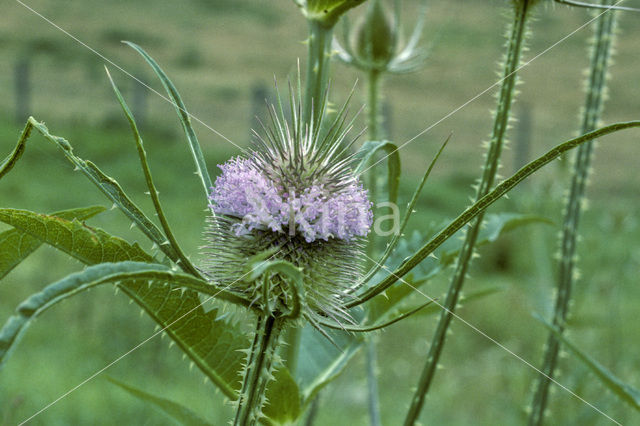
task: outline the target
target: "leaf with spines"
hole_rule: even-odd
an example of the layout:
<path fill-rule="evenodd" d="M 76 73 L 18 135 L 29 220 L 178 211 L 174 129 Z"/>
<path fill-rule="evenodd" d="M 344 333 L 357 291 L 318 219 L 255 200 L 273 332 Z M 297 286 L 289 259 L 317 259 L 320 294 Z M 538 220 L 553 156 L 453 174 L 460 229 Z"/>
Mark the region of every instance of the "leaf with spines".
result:
<path fill-rule="evenodd" d="M 18 229 L 12 229 L 0 233 L 0 279 L 7 275 L 8 273 L 42 245 L 41 241 Z M 70 220 L 74 219 L 81 220 L 86 220 L 106 210 L 103 206 L 91 206 L 93 207 L 80 208 L 55 212 L 50 215 Z"/>
<path fill-rule="evenodd" d="M 132 226 L 136 226 L 153 242 L 161 249 L 166 256 L 174 262 L 178 262 L 179 258 L 173 247 L 166 243 L 167 239 L 157 227 L 131 200 L 124 192 L 116 180 L 106 175 L 94 163 L 82 159 L 73 154 L 73 150 L 71 144 L 63 138 L 51 134 L 45 125 L 30 117 L 14 150 L 0 168 L 0 178 L 10 171 L 21 157 L 25 150 L 27 141 L 34 128 L 40 132 L 42 136 L 60 148 L 67 159 L 106 195 L 132 222 Z"/>
<path fill-rule="evenodd" d="M 389 274 L 380 282 L 364 291 L 357 299 L 347 304 L 348 308 L 358 306 L 383 292 L 412 270 L 459 230 L 483 212 L 488 207 L 501 198 L 526 178 L 566 152 L 588 141 L 626 129 L 640 127 L 640 121 L 622 122 L 603 127 L 560 144 L 518 170 L 515 174 L 501 182 L 492 190 L 466 209 L 455 219 L 423 245 L 419 250 L 403 261 L 401 265 Z"/>
<path fill-rule="evenodd" d="M 223 321 L 217 321 L 217 311 L 204 312 L 197 291 L 187 290 L 183 293 L 174 291 L 172 287 L 164 285 L 163 281 L 149 281 L 145 279 L 122 282 L 120 288 L 149 314 L 162 327 L 168 327 L 166 331 L 208 377 L 230 397 L 235 397 L 236 377 L 241 366 L 241 356 L 236 350 L 248 347 L 248 341 L 240 332 Z M 135 260 L 145 262 L 153 262 L 152 257 L 146 253 L 136 244 L 132 245 L 99 229 L 93 229 L 81 223 L 22 210 L 0 209 L 0 220 L 11 225 L 89 265 L 112 261 Z M 170 323 L 181 316 L 185 317 L 174 324 Z M 183 328 L 188 322 L 189 328 Z"/>
<path fill-rule="evenodd" d="M 165 265 L 141 262 L 126 261 L 113 263 L 106 262 L 91 266 L 80 272 L 72 274 L 46 287 L 41 291 L 32 295 L 18 306 L 15 315 L 11 317 L 0 331 L 0 366 L 5 360 L 33 319 L 61 301 L 97 285 L 108 284 L 118 284 L 128 295 L 138 289 L 142 292 L 146 291 L 150 296 L 140 298 L 139 303 L 158 319 L 164 319 L 166 331 L 182 338 L 178 340 L 188 340 L 188 336 L 198 330 L 195 326 L 185 330 L 179 330 L 187 323 L 191 323 L 192 319 L 198 315 L 213 315 L 211 321 L 216 321 L 215 312 L 204 313 L 200 304 L 190 311 L 181 312 L 175 305 L 183 303 L 179 297 L 169 297 L 181 288 L 194 288 L 198 290 L 206 290 L 207 284 L 187 274 L 176 273 Z M 155 288 L 150 287 L 149 282 L 157 283 Z M 160 292 L 165 293 L 163 298 L 158 297 Z"/>
<path fill-rule="evenodd" d="M 370 322 L 378 322 L 383 320 L 410 296 L 416 294 L 416 290 L 430 279 L 444 270 L 454 262 L 463 244 L 458 235 L 463 235 L 461 229 L 437 249 L 433 255 L 425 259 L 404 279 L 409 284 L 403 284 L 391 287 L 383 294 L 376 296 L 367 306 L 367 316 Z M 485 219 L 485 224 L 480 232 L 476 246 L 482 246 L 493 242 L 506 233 L 521 227 L 534 224 L 551 224 L 551 220 L 535 215 L 512 213 L 488 214 Z M 394 269 L 401 265 L 403 261 L 417 251 L 424 240 L 423 235 L 416 230 L 411 236 L 400 241 L 395 251 L 386 264 L 389 269 Z M 424 309 L 419 313 L 423 314 L 441 309 L 436 306 L 431 306 Z M 428 233 L 433 233 L 436 229 L 429 229 Z M 406 309 L 400 312 L 408 312 Z"/>

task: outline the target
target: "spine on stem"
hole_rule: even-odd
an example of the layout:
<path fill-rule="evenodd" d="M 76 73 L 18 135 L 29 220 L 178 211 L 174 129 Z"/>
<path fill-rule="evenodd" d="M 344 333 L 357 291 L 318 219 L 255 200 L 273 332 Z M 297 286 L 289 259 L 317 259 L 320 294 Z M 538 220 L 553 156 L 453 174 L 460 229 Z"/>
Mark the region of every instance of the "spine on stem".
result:
<path fill-rule="evenodd" d="M 577 149 L 574 159 L 569 192 L 565 207 L 562 232 L 560 242 L 560 258 L 555 305 L 552 322 L 557 330 L 563 332 L 568 314 L 573 285 L 577 275 L 576 262 L 576 248 L 579 222 L 585 198 L 585 190 L 590 168 L 594 141 L 589 141 Z M 611 10 L 600 16 L 595 27 L 591 47 L 591 59 L 589 72 L 586 84 L 586 100 L 581 119 L 581 132 L 586 133 L 594 130 L 598 126 L 605 97 L 607 75 L 613 48 L 616 13 Z M 549 388 L 556 369 L 560 343 L 551 332 L 546 343 L 541 371 L 545 374 L 539 374 L 533 397 L 529 419 L 529 426 L 535 426 L 542 424 L 547 405 Z M 606 0 L 600 4 L 609 4 Z"/>
<path fill-rule="evenodd" d="M 282 328 L 281 319 L 265 315 L 259 315 L 257 320 L 255 336 L 249 351 L 241 390 L 237 401 L 238 405 L 234 422 L 234 426 L 245 426 L 257 424 L 263 415 L 262 409 L 266 401 L 265 397 L 267 384 L 273 379 L 277 345 Z"/>
<path fill-rule="evenodd" d="M 510 29 L 501 87 L 498 97 L 498 101 L 492 133 L 485 159 L 482 176 L 478 184 L 475 200 L 478 200 L 487 194 L 493 185 L 497 172 L 500 158 L 510 117 L 511 104 L 515 93 L 516 77 L 526 34 L 526 22 L 531 8 L 535 2 L 530 0 L 519 0 L 513 2 L 514 12 L 514 19 Z M 456 266 L 438 323 L 416 391 L 413 398 L 404 425 L 413 425 L 417 421 L 434 376 L 441 352 L 444 346 L 447 331 L 456 308 L 469 265 L 474 253 L 474 248 L 483 219 L 484 213 L 480 213 L 467 230 L 464 243 L 457 260 Z"/>

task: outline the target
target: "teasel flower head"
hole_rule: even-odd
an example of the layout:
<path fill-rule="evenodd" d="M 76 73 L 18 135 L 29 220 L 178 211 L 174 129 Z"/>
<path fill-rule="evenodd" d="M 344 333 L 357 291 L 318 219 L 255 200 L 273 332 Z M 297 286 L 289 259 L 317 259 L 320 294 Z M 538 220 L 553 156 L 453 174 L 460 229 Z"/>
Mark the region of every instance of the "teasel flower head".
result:
<path fill-rule="evenodd" d="M 274 315 L 286 311 L 290 301 L 290 283 L 276 274 L 269 277 L 270 283 L 250 282 L 242 279 L 251 259 L 265 252 L 274 253 L 270 258 L 289 262 L 302 270 L 306 303 L 304 315 L 308 317 L 327 317 L 340 321 L 349 321 L 349 315 L 342 308 L 362 275 L 362 258 L 363 242 L 372 224 L 371 203 L 364 188 L 351 169 L 353 158 L 349 150 L 355 139 L 347 139 L 353 121 L 347 122 L 346 104 L 326 128 L 318 126 L 326 114 L 326 95 L 317 120 L 311 123 L 301 123 L 300 104 L 291 96 L 291 116 L 286 118 L 281 104 L 270 107 L 270 121 L 261 134 L 254 132 L 255 143 L 252 151 L 236 157 L 219 166 L 222 172 L 216 180 L 209 197 L 212 212 L 206 232 L 206 252 L 205 269 L 216 284 L 230 289 L 257 303 L 264 303 L 264 284 L 269 286 L 268 304 Z"/>
<path fill-rule="evenodd" d="M 418 18 L 411 36 L 405 45 L 402 41 L 403 36 L 401 23 L 400 2 L 396 0 L 392 11 L 390 11 L 383 0 L 370 0 L 367 10 L 352 27 L 344 17 L 344 37 L 341 43 L 334 37 L 332 46 L 337 58 L 348 65 L 352 65 L 365 71 L 371 71 L 397 73 L 404 73 L 418 70 L 428 55 L 428 50 L 419 46 L 426 17 L 426 1 L 422 2 Z"/>

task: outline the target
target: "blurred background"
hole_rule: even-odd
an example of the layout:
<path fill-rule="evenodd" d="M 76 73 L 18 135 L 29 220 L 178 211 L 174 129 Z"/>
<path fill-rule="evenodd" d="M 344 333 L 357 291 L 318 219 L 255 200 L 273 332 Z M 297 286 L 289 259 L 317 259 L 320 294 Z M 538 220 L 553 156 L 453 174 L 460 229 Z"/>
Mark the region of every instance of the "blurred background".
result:
<path fill-rule="evenodd" d="M 250 144 L 250 130 L 265 113 L 265 98 L 273 100 L 274 77 L 282 88 L 296 73 L 298 58 L 306 67 L 306 23 L 292 1 L 211 0 L 159 1 L 144 0 L 78 1 L 26 0 L 25 4 L 161 93 L 163 89 L 143 60 L 120 40 L 135 41 L 157 60 L 177 86 L 190 113 L 242 148 Z M 106 173 L 115 178 L 140 206 L 152 213 L 130 130 L 106 78 L 103 59 L 16 1 L 3 4 L 0 25 L 0 157 L 11 152 L 29 114 L 46 123 L 52 133 L 69 139 L 79 157 L 92 160 Z M 628 131 L 608 137 L 598 145 L 581 234 L 580 257 L 581 277 L 576 286 L 569 337 L 618 376 L 640 387 L 638 272 L 640 268 L 640 189 L 638 131 Z M 16 425 L 152 334 L 155 325 L 122 295 L 100 287 L 62 303 L 36 320 L 0 373 L 0 423 Z M 431 46 L 431 55 L 419 73 L 388 77 L 384 83 L 386 132 L 394 143 L 403 144 L 496 82 L 510 7 L 508 0 L 462 1 L 430 0 L 423 43 Z M 539 366 L 546 332 L 530 313 L 550 314 L 555 283 L 558 225 L 535 225 L 513 232 L 483 250 L 466 285 L 468 291 L 498 286 L 499 292 L 460 309 L 461 316 L 532 363 Z M 427 424 L 519 424 L 524 422 L 535 372 L 472 330 L 454 320 L 440 370 L 422 415 Z M 516 117 L 502 165 L 504 177 L 553 146 L 576 135 L 591 26 L 587 26 L 532 62 L 520 73 L 523 84 L 513 111 Z M 444 139 L 454 133 L 425 190 L 411 225 L 416 232 L 455 216 L 467 206 L 483 160 L 481 144 L 490 134 L 495 90 L 490 90 L 403 148 L 402 203 L 406 202 L 420 176 Z M 179 121 L 171 104 L 115 68 L 107 65 L 138 120 L 165 211 L 184 249 L 197 263 L 206 206 Z M 109 202 L 50 144 L 34 133 L 22 161 L 0 183 L 0 206 L 47 212 Z M 221 425 L 232 410 L 196 369 L 191 370 L 178 349 L 156 337 L 104 373 L 184 404 Z M 384 424 L 399 424 L 404 416 L 436 322 L 436 316 L 411 318 L 379 334 L 381 407 Z M 30 421 L 30 425 L 106 424 L 172 424 L 169 420 L 99 376 Z M 640 16 L 622 15 L 604 123 L 640 119 Z M 19 302 L 48 284 L 82 267 L 45 246 L 0 282 L 0 324 L 5 322 Z M 533 177 L 490 210 L 536 213 L 560 224 L 570 162 L 558 160 Z M 365 369 L 360 353 L 322 397 L 317 425 L 367 424 Z M 588 11 L 551 5 L 549 0 L 536 9 L 527 61 L 591 19 Z M 639 420 L 637 413 L 608 393 L 578 362 L 563 358 L 558 380 L 625 425 Z M 553 392 L 548 424 L 606 424 L 606 419 L 564 391 Z M 364 102 L 366 83 L 355 70 L 333 62 L 331 100 L 342 102 L 359 77 L 351 109 L 356 112 Z M 216 166 L 241 150 L 194 120 L 211 174 L 218 175 Z M 151 244 L 116 210 L 104 213 L 88 222 L 150 249 Z M 417 13 L 418 1 L 403 1 L 403 17 L 408 32 Z M 423 289 L 432 297 L 441 297 L 447 285 L 447 273 Z M 361 6 L 350 13 L 352 19 L 363 13 Z"/>

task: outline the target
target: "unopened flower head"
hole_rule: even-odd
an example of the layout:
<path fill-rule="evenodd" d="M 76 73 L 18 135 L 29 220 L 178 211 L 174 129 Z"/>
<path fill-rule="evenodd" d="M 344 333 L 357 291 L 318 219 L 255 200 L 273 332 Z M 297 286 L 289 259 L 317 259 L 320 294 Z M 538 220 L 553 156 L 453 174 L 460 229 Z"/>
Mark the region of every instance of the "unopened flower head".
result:
<path fill-rule="evenodd" d="M 210 275 L 222 285 L 229 285 L 253 297 L 257 290 L 254 286 L 237 284 L 248 259 L 262 252 L 275 249 L 275 258 L 286 260 L 303 269 L 307 299 L 311 311 L 345 317 L 339 312 L 341 303 L 361 276 L 361 258 L 363 238 L 369 233 L 372 222 L 371 203 L 364 188 L 351 169 L 353 158 L 349 153 L 350 143 L 345 139 L 351 127 L 342 111 L 323 132 L 317 124 L 325 114 L 324 101 L 319 119 L 304 126 L 299 117 L 299 104 L 291 101 L 291 119 L 286 120 L 282 111 L 278 113 L 273 106 L 270 110 L 271 124 L 263 127 L 264 137 L 255 132 L 256 142 L 254 150 L 245 155 L 236 157 L 219 166 L 221 171 L 210 193 L 210 206 L 213 212 L 207 232 L 209 254 L 206 261 Z M 283 293 L 275 298 L 287 296 Z"/>

